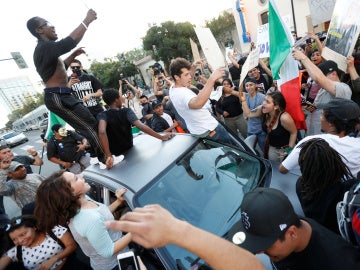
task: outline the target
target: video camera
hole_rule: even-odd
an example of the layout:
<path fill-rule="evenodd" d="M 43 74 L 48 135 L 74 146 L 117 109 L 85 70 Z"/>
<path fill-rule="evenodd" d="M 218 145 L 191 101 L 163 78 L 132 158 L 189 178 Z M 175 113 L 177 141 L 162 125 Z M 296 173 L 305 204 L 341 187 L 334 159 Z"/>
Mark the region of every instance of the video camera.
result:
<path fill-rule="evenodd" d="M 201 68 L 200 70 L 199 68 L 195 70 L 195 74 L 193 74 L 197 77 L 202 73 L 201 70 Z"/>
<path fill-rule="evenodd" d="M 162 64 L 160 64 L 157 62 L 155 63 L 151 66 L 148 67 L 151 69 L 152 69 L 154 76 L 155 76 L 161 73 L 164 73 L 164 71 L 161 65 Z"/>
<path fill-rule="evenodd" d="M 126 85 L 127 83 L 123 76 L 123 73 L 120 73 L 120 80 L 121 80 L 123 85 Z"/>

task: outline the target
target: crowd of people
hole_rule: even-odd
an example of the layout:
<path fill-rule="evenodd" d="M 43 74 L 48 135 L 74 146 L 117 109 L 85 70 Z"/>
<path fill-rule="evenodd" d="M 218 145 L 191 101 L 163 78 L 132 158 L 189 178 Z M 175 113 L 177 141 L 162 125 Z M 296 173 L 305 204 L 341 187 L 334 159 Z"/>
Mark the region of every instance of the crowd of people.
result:
<path fill-rule="evenodd" d="M 316 35 L 309 34 L 317 48 L 306 46 L 292 51 L 293 59 L 298 60 L 302 81 L 299 85 L 299 99 L 306 117 L 308 129 L 304 132 L 298 131 L 292 117 L 287 111 L 286 102 L 268 66 L 261 59 L 258 66 L 250 68 L 244 81 L 239 85 L 242 68 L 247 55 L 230 54 L 230 77 L 223 67 L 214 70 L 203 60 L 192 63 L 182 57 L 171 60 L 168 73 L 157 66 L 153 73 L 153 97 L 144 95 L 140 89 L 124 79 L 119 79 L 119 89 L 106 89 L 98 79 L 84 71 L 81 62 L 75 58 L 84 52 L 83 48 L 74 49 L 98 15 L 90 8 L 85 18 L 67 37 L 59 41 L 54 27 L 45 19 L 38 17 L 31 18 L 27 24 L 28 29 L 38 40 L 34 55 L 35 66 L 45 84 L 45 104 L 49 110 L 62 118 L 76 130 L 68 131 L 60 123 L 51 127 L 54 134 L 46 143 L 48 159 L 60 166 L 59 170 L 46 178 L 32 172 L 30 165 L 41 166 L 43 162 L 32 148 L 28 150 L 29 156 L 15 156 L 7 146 L 0 146 L 0 196 L 10 196 L 22 210 L 22 216 L 8 220 L 1 197 L 0 207 L 1 227 L 5 241 L 1 251 L 0 268 L 25 269 L 75 269 L 93 269 L 98 270 L 117 269 L 116 254 L 127 249 L 132 241 L 146 248 L 151 248 L 174 244 L 189 250 L 204 260 L 214 269 L 263 269 L 263 265 L 253 254 L 266 253 L 276 269 L 355 269 L 360 266 L 360 251 L 340 236 L 336 214 L 336 205 L 348 190 L 360 182 L 360 82 L 359 55 L 349 56 L 347 60 L 349 78 L 347 82 L 336 62 L 321 58 L 322 44 Z M 278 170 L 285 173 L 299 166 L 301 174 L 296 183 L 296 192 L 306 217 L 299 217 L 285 194 L 279 190 L 268 188 L 258 188 L 246 194 L 240 207 L 242 217 L 229 232 L 226 240 L 179 220 L 159 205 L 150 205 L 127 212 L 119 221 L 114 220 L 113 212 L 123 205 L 126 189 L 117 190 L 112 204 L 108 206 L 90 199 L 87 195 L 91 188 L 80 173 L 90 164 L 90 157 L 95 157 L 109 169 L 115 166 L 114 157 L 126 154 L 133 146 L 133 127 L 164 142 L 181 132 L 231 145 L 233 136 L 244 139 L 250 136 L 256 136 L 259 156 L 280 163 Z M 90 261 L 90 267 L 73 257 L 78 244 Z M 359 222 L 354 222 L 354 233 L 360 232 Z M 141 112 L 134 105 L 135 99 L 143 106 Z M 75 49 L 64 61 L 59 57 Z M 360 210 L 353 215 L 354 220 L 360 220 Z M 68 66 L 73 73 L 67 77 Z M 125 85 L 129 90 L 124 93 Z"/>

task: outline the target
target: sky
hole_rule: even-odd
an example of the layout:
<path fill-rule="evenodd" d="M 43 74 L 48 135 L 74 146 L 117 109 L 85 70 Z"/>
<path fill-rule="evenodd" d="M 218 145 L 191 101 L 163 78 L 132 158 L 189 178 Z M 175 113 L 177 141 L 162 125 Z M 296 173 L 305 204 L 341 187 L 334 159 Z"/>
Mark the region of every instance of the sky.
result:
<path fill-rule="evenodd" d="M 84 47 L 87 54 L 78 58 L 83 62 L 85 69 L 89 66 L 91 61 L 95 59 L 101 63 L 105 57 L 112 57 L 119 53 L 129 51 L 134 48 L 139 48 L 142 44 L 142 40 L 150 26 L 155 23 L 159 24 L 165 21 L 183 22 L 188 21 L 197 26 L 205 26 L 205 21 L 216 17 L 223 11 L 233 7 L 235 0 L 212 1 L 208 0 L 183 0 L 179 1 L 165 0 L 132 0 L 128 1 L 110 0 L 64 0 L 60 1 L 38 0 L 27 1 L 21 0 L 13 0 L 9 1 L 1 1 L 0 6 L 1 13 L 0 20 L 0 35 L 2 41 L 0 47 L 0 59 L 11 58 L 10 52 L 21 52 L 29 68 L 24 70 L 19 70 L 13 60 L 5 61 L 0 61 L 0 79 L 26 74 L 37 77 L 32 58 L 33 52 L 36 45 L 36 38 L 31 35 L 26 27 L 26 23 L 29 18 L 36 16 L 42 17 L 54 25 L 59 38 L 65 37 L 75 28 L 79 25 L 86 15 L 88 8 L 95 9 L 98 19 L 91 24 L 79 46 Z M 0 117 L 0 127 L 3 127 L 8 120 Z M 0 113 L 4 116 L 5 109 L 0 104 Z"/>

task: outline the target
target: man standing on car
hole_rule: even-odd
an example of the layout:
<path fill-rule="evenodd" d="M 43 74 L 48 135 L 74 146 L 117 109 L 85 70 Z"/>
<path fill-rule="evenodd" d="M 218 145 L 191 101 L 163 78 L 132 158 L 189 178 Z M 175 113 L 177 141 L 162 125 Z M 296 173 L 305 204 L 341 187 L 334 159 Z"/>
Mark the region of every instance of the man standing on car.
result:
<path fill-rule="evenodd" d="M 83 102 L 71 94 L 72 90 L 68 86 L 68 77 L 66 71 L 67 68 L 74 58 L 85 51 L 81 48 L 77 49 L 67 58 L 63 61 L 60 57 L 69 52 L 80 42 L 89 26 L 97 17 L 95 10 L 89 9 L 85 18 L 70 34 L 69 36 L 61 40 L 57 41 L 58 37 L 55 31 L 55 27 L 43 18 L 38 17 L 34 17 L 28 20 L 27 25 L 28 30 L 39 40 L 34 52 L 34 63 L 39 74 L 46 85 L 44 99 L 45 104 L 48 109 L 62 118 L 67 123 L 80 133 L 87 138 L 92 148 L 90 149 L 92 156 L 97 156 L 99 160 L 103 160 L 104 154 L 96 132 L 97 126 L 97 121 L 90 112 L 83 104 Z"/>
<path fill-rule="evenodd" d="M 84 72 L 83 67 L 80 61 L 75 59 L 71 62 L 70 67 L 73 73 L 70 77 L 69 83 L 69 87 L 73 90 L 72 94 L 81 100 L 82 100 L 84 105 L 88 108 L 92 115 L 96 118 L 98 113 L 104 111 L 104 108 L 100 102 L 101 97 L 103 93 L 102 89 L 103 85 L 95 76 L 88 74 Z"/>
<path fill-rule="evenodd" d="M 170 98 L 176 110 L 184 120 L 190 133 L 201 138 L 209 138 L 216 141 L 220 141 L 226 143 L 231 143 L 231 140 L 225 128 L 213 117 L 208 109 L 204 107 L 209 100 L 210 95 L 214 87 L 214 83 L 225 75 L 225 71 L 222 69 L 215 70 L 208 79 L 203 89 L 197 95 L 189 89 L 196 66 L 192 66 L 190 62 L 183 58 L 175 58 L 170 64 L 170 72 L 175 81 L 174 87 L 170 89 Z"/>

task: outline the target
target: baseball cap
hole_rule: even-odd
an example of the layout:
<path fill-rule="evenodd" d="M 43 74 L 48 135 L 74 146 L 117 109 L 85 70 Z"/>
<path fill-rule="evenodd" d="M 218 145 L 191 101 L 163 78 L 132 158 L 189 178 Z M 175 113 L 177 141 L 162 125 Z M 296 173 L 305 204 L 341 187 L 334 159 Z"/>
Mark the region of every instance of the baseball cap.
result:
<path fill-rule="evenodd" d="M 12 161 L 8 169 L 8 172 L 12 173 L 12 172 L 16 171 L 17 168 L 21 166 L 25 166 L 23 164 L 16 161 Z"/>
<path fill-rule="evenodd" d="M 325 109 L 338 118 L 346 121 L 356 119 L 360 117 L 360 109 L 359 105 L 355 102 L 349 99 L 337 98 L 333 99 L 327 103 L 323 103 L 317 104 L 317 108 L 321 109 Z"/>
<path fill-rule="evenodd" d="M 287 196 L 279 190 L 271 188 L 257 188 L 245 195 L 241 204 L 241 220 L 234 224 L 229 233 L 230 238 L 233 243 L 255 254 L 265 250 L 271 246 L 279 237 L 283 235 L 290 226 L 298 223 L 299 219 Z"/>
<path fill-rule="evenodd" d="M 334 71 L 337 71 L 338 73 L 338 67 L 337 63 L 331 60 L 327 60 L 319 64 L 318 67 L 323 73 L 325 76 Z"/>
<path fill-rule="evenodd" d="M 61 124 L 54 124 L 52 127 L 52 131 L 57 132 L 58 132 L 59 129 L 63 127 Z"/>
<path fill-rule="evenodd" d="M 158 107 L 158 106 L 163 105 L 161 101 L 157 100 L 156 100 L 152 102 L 152 108 L 153 110 Z"/>

